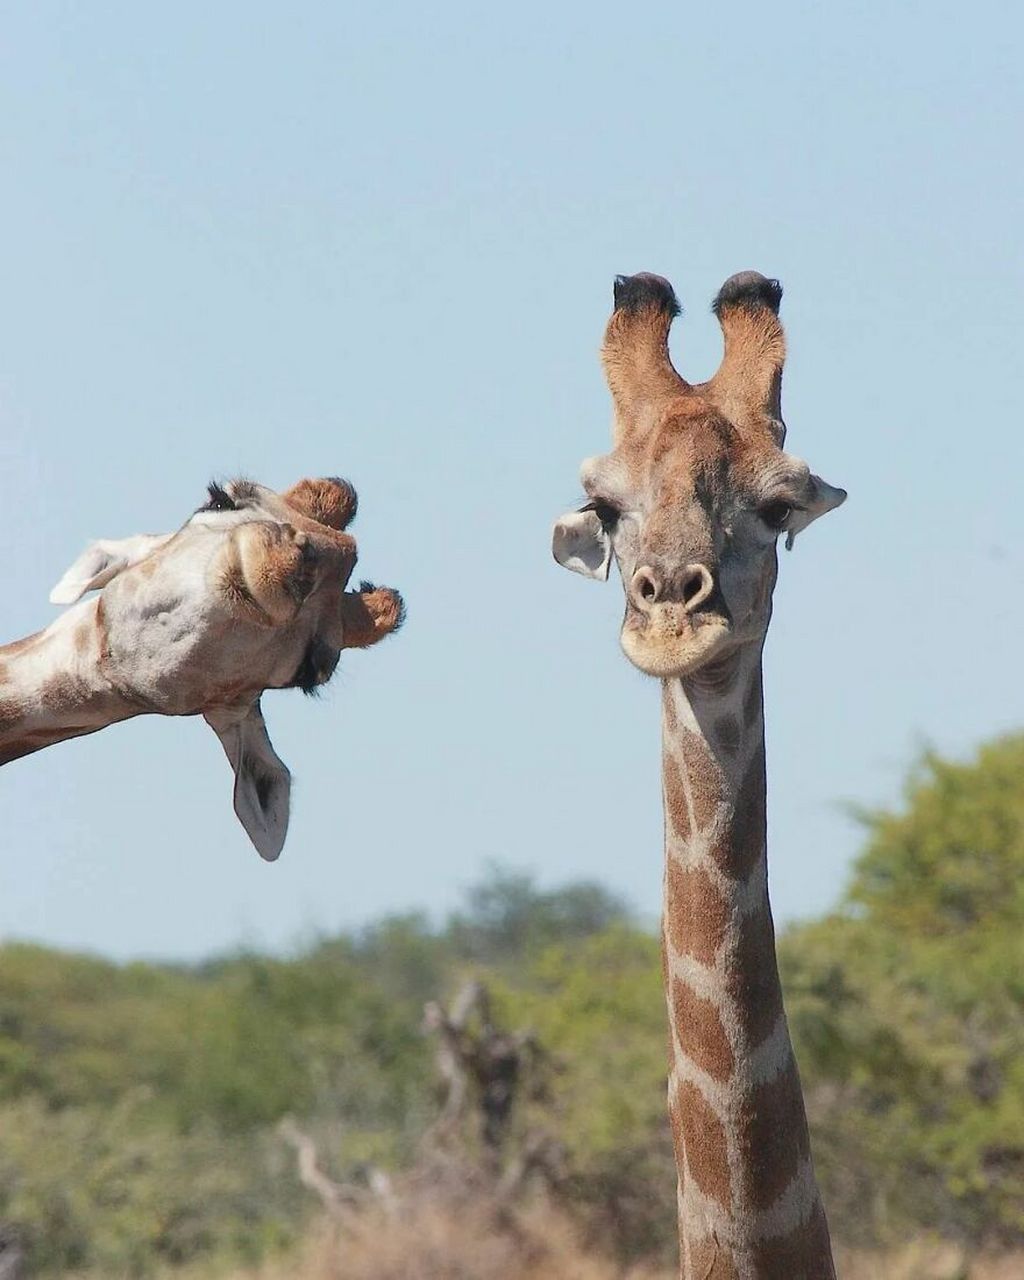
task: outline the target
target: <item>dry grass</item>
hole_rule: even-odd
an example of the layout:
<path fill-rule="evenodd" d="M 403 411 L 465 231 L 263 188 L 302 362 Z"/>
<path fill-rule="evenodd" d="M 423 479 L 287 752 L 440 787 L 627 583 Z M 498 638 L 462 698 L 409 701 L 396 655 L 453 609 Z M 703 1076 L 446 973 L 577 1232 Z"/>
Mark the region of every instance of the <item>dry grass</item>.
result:
<path fill-rule="evenodd" d="M 884 1251 L 837 1250 L 837 1269 L 842 1280 L 1020 1280 L 1024 1275 L 1024 1253 L 968 1257 L 960 1247 L 944 1242 L 914 1241 L 902 1248 Z"/>
<path fill-rule="evenodd" d="M 676 1280 L 675 1272 L 622 1268 L 608 1260 L 583 1252 L 570 1221 L 554 1210 L 540 1206 L 517 1213 L 515 1224 L 498 1224 L 487 1209 L 469 1204 L 455 1211 L 432 1202 L 394 1216 L 375 1210 L 364 1213 L 343 1229 L 327 1223 L 312 1233 L 307 1246 L 295 1256 L 216 1280 Z M 916 1241 L 900 1249 L 881 1252 L 837 1249 L 837 1269 L 841 1280 L 1020 1280 L 1024 1275 L 1024 1253 L 966 1260 L 961 1249 L 949 1244 Z M 167 1280 L 215 1280 L 209 1272 L 168 1273 Z"/>
<path fill-rule="evenodd" d="M 584 1253 L 567 1218 L 543 1207 L 517 1212 L 515 1226 L 499 1225 L 486 1210 L 468 1206 L 456 1213 L 429 1206 L 393 1217 L 379 1212 L 366 1213 L 344 1231 L 333 1225 L 322 1227 L 297 1258 L 231 1276 L 229 1280 L 671 1280 L 667 1275 L 637 1268 L 626 1271 L 609 1261 Z"/>

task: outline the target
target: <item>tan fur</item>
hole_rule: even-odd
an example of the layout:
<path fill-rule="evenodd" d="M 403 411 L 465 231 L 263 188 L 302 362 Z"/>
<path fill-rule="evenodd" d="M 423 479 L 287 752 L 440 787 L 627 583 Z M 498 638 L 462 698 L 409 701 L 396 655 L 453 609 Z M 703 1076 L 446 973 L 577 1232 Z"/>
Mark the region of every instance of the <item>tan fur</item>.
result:
<path fill-rule="evenodd" d="M 690 1263 L 686 1275 L 686 1280 L 738 1280 L 739 1275 L 730 1252 L 712 1237 L 694 1242 L 690 1245 Z"/>
<path fill-rule="evenodd" d="M 110 658 L 110 639 L 103 596 L 101 594 L 96 601 L 93 616 L 92 632 L 95 646 L 95 660 L 100 670 L 105 670 Z M 86 645 L 89 637 L 85 636 Z"/>
<path fill-rule="evenodd" d="M 737 793 L 723 796 L 732 806 L 731 820 L 724 828 L 720 837 L 712 842 L 710 853 L 725 874 L 739 880 L 745 880 L 763 855 L 765 819 L 765 767 L 763 744 L 756 750 Z"/>
<path fill-rule="evenodd" d="M 316 574 L 308 535 L 298 531 L 290 524 L 253 523 L 240 527 L 233 548 L 232 563 L 236 565 L 249 596 L 271 625 L 283 625 L 292 620 L 313 588 Z"/>
<path fill-rule="evenodd" d="M 64 600 L 73 600 L 91 585 L 103 587 L 99 595 L 79 603 L 45 631 L 0 647 L 0 764 L 64 740 L 143 713 L 205 716 L 219 735 L 235 771 L 249 770 L 250 789 L 236 790 L 236 810 L 263 856 L 276 857 L 287 826 L 288 772 L 274 754 L 258 707 L 263 689 L 299 685 L 308 690 L 330 677 L 342 647 L 368 647 L 396 629 L 402 619 L 402 597 L 388 587 L 353 593 L 344 590 L 356 562 L 356 541 L 341 529 L 356 511 L 356 492 L 344 481 L 307 479 L 282 496 L 245 480 L 211 491 L 211 499 L 174 536 L 136 538 L 89 548 L 61 582 L 75 588 Z M 123 549 L 129 544 L 143 548 L 134 560 Z"/>
<path fill-rule="evenodd" d="M 677 836 L 684 839 L 688 838 L 691 828 L 690 804 L 679 765 L 671 755 L 664 753 L 663 760 L 663 791 L 666 821 Z"/>
<path fill-rule="evenodd" d="M 822 1256 L 830 1250 L 829 1232 L 824 1212 L 819 1204 L 805 1222 L 783 1235 L 769 1237 L 754 1247 L 752 1261 L 761 1280 L 818 1280 L 821 1273 L 807 1260 Z"/>
<path fill-rule="evenodd" d="M 342 522 L 352 518 L 356 503 L 355 491 L 349 487 L 342 489 L 337 481 L 307 481 L 295 486 L 284 495 L 274 495 L 281 519 L 290 522 L 296 530 L 311 535 L 319 541 L 330 544 L 338 553 L 351 558 L 353 566 L 356 558 L 356 542 L 352 536 L 340 530 Z M 312 512 L 322 508 L 328 519 L 322 522 Z M 289 499 L 291 493 L 300 505 L 294 505 Z"/>
<path fill-rule="evenodd" d="M 615 405 L 620 434 L 624 436 L 644 425 L 650 425 L 645 416 L 656 405 L 661 413 L 666 399 L 672 400 L 689 389 L 671 365 L 668 350 L 668 339 L 671 317 L 653 308 L 645 308 L 636 315 L 616 311 L 608 324 L 601 353 L 603 365 Z M 688 407 L 683 403 L 679 409 L 685 413 Z"/>
<path fill-rule="evenodd" d="M 685 1168 L 686 1151 L 680 1107 L 680 1100 L 670 1087 L 668 1102 L 668 1107 L 676 1164 L 681 1171 Z M 674 1055 L 674 1046 L 672 1042 L 672 1033 L 670 1028 L 669 1033 L 669 1055 L 670 1061 Z M 669 981 L 666 968 L 665 984 L 667 989 Z"/>
<path fill-rule="evenodd" d="M 311 519 L 336 530 L 344 530 L 354 517 L 357 507 L 357 497 L 354 489 L 345 480 L 322 479 L 304 479 L 283 494 L 283 500 L 296 510 Z"/>
<path fill-rule="evenodd" d="M 674 1024 L 680 1048 L 688 1060 L 713 1079 L 722 1082 L 728 1081 L 732 1074 L 735 1063 L 733 1051 L 718 1009 L 715 1003 L 698 995 L 682 981 L 674 979 L 671 986 L 671 995 Z"/>
<path fill-rule="evenodd" d="M 342 597 L 341 610 L 346 648 L 363 648 L 373 645 L 400 626 L 403 618 L 404 608 L 400 595 L 388 588 L 372 588 L 358 593 L 347 593 Z"/>
<path fill-rule="evenodd" d="M 720 1119 L 699 1089 L 687 1080 L 679 1085 L 677 1103 L 682 1129 L 687 1171 L 703 1194 L 728 1210 L 732 1203 L 730 1172 L 726 1154 L 727 1148 L 725 1132 Z"/>
<path fill-rule="evenodd" d="M 740 425 L 761 425 L 767 414 L 778 417 L 782 370 L 785 357 L 785 338 L 779 319 L 764 307 L 754 313 L 739 307 L 730 307 L 723 310 L 720 318 L 725 344 L 723 360 L 717 374 L 700 390 L 732 421 Z"/>
<path fill-rule="evenodd" d="M 739 1020 L 749 1049 L 753 1049 L 762 1044 L 774 1030 L 783 1012 L 781 989 L 778 979 L 773 925 L 767 900 L 745 918 L 741 924 L 729 968 L 728 991 L 739 1012 Z"/>
<path fill-rule="evenodd" d="M 36 632 L 26 637 L 0 646 L 0 652 L 10 658 L 17 657 L 38 646 L 42 639 L 44 632 Z"/>
<path fill-rule="evenodd" d="M 589 504 L 556 526 L 555 556 L 575 571 L 603 577 L 602 553 L 615 557 L 625 589 L 626 611 L 620 634 L 623 651 L 640 670 L 663 680 L 663 789 L 666 837 L 662 953 L 670 1026 L 671 1075 L 669 1105 L 679 1177 L 681 1266 L 686 1277 L 760 1280 L 834 1277 L 828 1234 L 811 1168 L 804 1106 L 784 1015 L 766 883 L 766 783 L 760 659 L 777 575 L 776 534 L 797 532 L 845 497 L 784 451 L 780 398 L 785 339 L 777 313 L 782 288 L 755 272 L 727 280 L 714 304 L 725 344 L 720 369 L 705 383 L 690 384 L 672 367 L 667 338 L 677 302 L 666 280 L 646 275 L 620 278 L 601 353 L 615 415 L 612 451 L 586 462 L 581 473 Z"/>
<path fill-rule="evenodd" d="M 667 858 L 665 920 L 671 944 L 677 953 L 690 956 L 706 967 L 713 964 L 719 948 L 724 943 L 729 917 L 728 903 L 715 883 L 703 868 L 682 868 L 676 857 Z"/>
<path fill-rule="evenodd" d="M 679 793 L 680 813 L 686 820 L 676 828 L 682 836 L 690 835 L 691 824 L 702 830 L 711 822 L 722 794 L 723 784 L 721 771 L 700 738 L 688 728 L 682 731 L 682 765 L 685 770 L 687 784 L 684 788 L 680 763 L 674 755 L 667 756 L 666 791 L 671 787 Z"/>
<path fill-rule="evenodd" d="M 801 1122 L 802 1106 L 800 1083 L 795 1062 L 791 1058 L 788 1067 L 774 1079 L 752 1088 L 740 1126 L 740 1140 L 743 1145 L 742 1192 L 757 1209 L 766 1209 L 776 1201 L 794 1178 L 801 1164 L 810 1155 L 806 1122 Z"/>

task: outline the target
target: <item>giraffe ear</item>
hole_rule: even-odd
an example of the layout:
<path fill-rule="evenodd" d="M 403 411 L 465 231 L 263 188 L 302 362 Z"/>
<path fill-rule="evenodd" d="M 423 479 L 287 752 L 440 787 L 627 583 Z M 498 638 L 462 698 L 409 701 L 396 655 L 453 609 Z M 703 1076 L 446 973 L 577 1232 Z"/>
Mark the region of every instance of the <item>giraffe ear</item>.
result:
<path fill-rule="evenodd" d="M 555 523 L 552 538 L 552 553 L 556 561 L 565 568 L 588 577 L 603 581 L 608 579 L 612 550 L 611 539 L 594 510 L 585 510 L 568 513 Z"/>
<path fill-rule="evenodd" d="M 68 569 L 50 593 L 49 599 L 52 604 L 72 604 L 87 592 L 102 587 L 125 569 L 142 560 L 154 550 L 168 541 L 173 534 L 160 535 L 138 535 L 118 540 L 99 540 L 90 544 Z"/>
<path fill-rule="evenodd" d="M 786 526 L 787 530 L 786 546 L 787 550 L 792 549 L 796 535 L 820 516 L 839 506 L 846 500 L 847 492 L 829 484 L 813 473 L 808 480 L 808 495 L 802 509 L 794 510 Z"/>
<path fill-rule="evenodd" d="M 258 701 L 243 714 L 231 709 L 219 709 L 205 714 L 205 718 L 219 738 L 235 774 L 234 801 L 235 812 L 260 856 L 267 861 L 276 861 L 283 847 L 288 829 L 290 806 L 290 772 L 273 750 Z"/>

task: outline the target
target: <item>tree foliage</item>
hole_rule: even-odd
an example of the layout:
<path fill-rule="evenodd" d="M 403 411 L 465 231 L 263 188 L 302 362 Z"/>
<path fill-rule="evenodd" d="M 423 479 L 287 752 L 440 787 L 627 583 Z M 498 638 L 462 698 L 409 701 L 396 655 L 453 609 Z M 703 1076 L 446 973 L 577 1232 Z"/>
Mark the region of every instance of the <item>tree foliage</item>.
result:
<path fill-rule="evenodd" d="M 789 932 L 782 945 L 783 974 L 829 1202 L 850 1233 L 897 1238 L 913 1223 L 968 1240 L 997 1243 L 1024 1237 L 1024 734 L 986 745 L 971 763 L 952 763 L 928 754 L 914 772 L 899 811 L 863 814 L 868 840 L 855 866 L 843 909 L 827 919 Z"/>
<path fill-rule="evenodd" d="M 449 998 L 468 977 L 487 980 L 501 1024 L 531 1029 L 552 1063 L 543 1122 L 566 1150 L 565 1204 L 597 1243 L 625 1260 L 672 1253 L 675 1174 L 665 1115 L 665 1019 L 657 939 L 634 923 L 617 899 L 592 884 L 543 891 L 526 876 L 496 869 L 443 924 L 412 914 L 319 942 L 294 958 L 233 955 L 197 967 L 121 964 L 24 945 L 0 947 L 0 1226 L 18 1233 L 36 1273 L 146 1276 L 159 1266 L 201 1259 L 248 1258 L 288 1243 L 301 1231 L 305 1202 L 273 1127 L 289 1113 L 315 1134 L 327 1167 L 341 1177 L 357 1176 L 360 1162 L 410 1166 L 437 1110 L 430 1049 L 422 1027 L 424 1001 Z M 849 1243 L 894 1241 L 928 1229 L 976 1246 L 1024 1240 L 1024 734 L 992 743 L 966 764 L 924 757 L 897 810 L 864 814 L 866 841 L 836 912 L 787 932 L 779 945 L 786 999 L 807 1097 L 817 1164 L 835 1234 Z"/>

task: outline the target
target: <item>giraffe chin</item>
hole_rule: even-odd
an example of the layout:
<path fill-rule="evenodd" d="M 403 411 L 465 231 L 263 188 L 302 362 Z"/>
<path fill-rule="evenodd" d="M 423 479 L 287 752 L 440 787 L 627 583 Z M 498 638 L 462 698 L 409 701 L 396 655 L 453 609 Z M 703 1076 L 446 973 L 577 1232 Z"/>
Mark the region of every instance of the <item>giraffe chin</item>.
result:
<path fill-rule="evenodd" d="M 695 628 L 689 628 L 682 634 L 660 632 L 650 627 L 639 628 L 627 622 L 622 629 L 620 640 L 623 651 L 632 664 L 645 674 L 662 679 L 689 676 L 719 657 L 731 638 L 732 628 L 724 619 L 708 619 Z"/>

